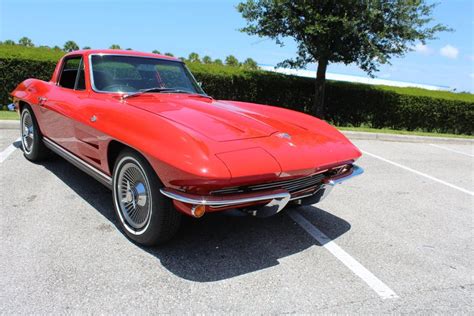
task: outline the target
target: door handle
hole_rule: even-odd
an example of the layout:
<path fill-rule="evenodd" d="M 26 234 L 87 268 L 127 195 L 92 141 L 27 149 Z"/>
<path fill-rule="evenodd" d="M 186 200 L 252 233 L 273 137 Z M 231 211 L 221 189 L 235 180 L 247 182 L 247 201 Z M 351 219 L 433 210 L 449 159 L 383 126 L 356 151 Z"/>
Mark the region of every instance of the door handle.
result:
<path fill-rule="evenodd" d="M 44 104 L 47 100 L 47 98 L 45 97 L 38 97 L 38 105 L 43 106 Z"/>

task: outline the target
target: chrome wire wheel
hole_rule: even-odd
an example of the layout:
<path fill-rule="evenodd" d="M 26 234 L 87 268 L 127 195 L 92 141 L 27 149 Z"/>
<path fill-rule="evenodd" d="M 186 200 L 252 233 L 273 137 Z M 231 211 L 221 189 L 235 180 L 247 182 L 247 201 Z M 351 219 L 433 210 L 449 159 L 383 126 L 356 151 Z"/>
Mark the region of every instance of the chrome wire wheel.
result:
<path fill-rule="evenodd" d="M 22 138 L 21 136 L 23 149 L 28 154 L 32 152 L 34 141 L 34 128 L 32 116 L 28 110 L 25 110 L 22 115 L 22 122 L 21 126 L 22 130 Z"/>
<path fill-rule="evenodd" d="M 137 164 L 133 162 L 124 162 L 123 166 L 121 166 L 116 183 L 116 200 L 118 203 L 121 219 L 125 227 L 131 232 L 138 234 L 146 230 L 150 220 L 151 212 L 151 201 L 150 186 L 142 168 Z"/>

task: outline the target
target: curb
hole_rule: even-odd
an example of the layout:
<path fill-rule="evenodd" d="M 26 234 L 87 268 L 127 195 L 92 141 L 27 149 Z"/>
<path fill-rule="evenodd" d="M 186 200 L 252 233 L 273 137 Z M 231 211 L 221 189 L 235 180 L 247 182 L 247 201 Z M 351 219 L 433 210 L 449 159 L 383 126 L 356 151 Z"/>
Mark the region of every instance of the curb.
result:
<path fill-rule="evenodd" d="M 5 129 L 20 129 L 20 120 L 0 120 L 0 130 Z"/>
<path fill-rule="evenodd" d="M 402 135 L 398 134 L 375 133 L 365 132 L 345 131 L 341 131 L 345 136 L 353 140 L 373 140 L 386 141 L 401 142 L 424 143 L 439 143 L 462 144 L 467 144 L 474 145 L 474 139 L 462 138 L 433 137 L 427 136 Z M 0 130 L 5 129 L 20 129 L 20 120 L 0 120 Z"/>
<path fill-rule="evenodd" d="M 465 144 L 474 145 L 474 139 L 462 138 L 435 137 L 427 136 L 403 135 L 397 134 L 375 133 L 365 132 L 345 131 L 341 131 L 344 135 L 350 139 L 355 140 L 373 140 L 386 141 L 401 142 L 424 143 L 438 143 L 461 144 Z"/>

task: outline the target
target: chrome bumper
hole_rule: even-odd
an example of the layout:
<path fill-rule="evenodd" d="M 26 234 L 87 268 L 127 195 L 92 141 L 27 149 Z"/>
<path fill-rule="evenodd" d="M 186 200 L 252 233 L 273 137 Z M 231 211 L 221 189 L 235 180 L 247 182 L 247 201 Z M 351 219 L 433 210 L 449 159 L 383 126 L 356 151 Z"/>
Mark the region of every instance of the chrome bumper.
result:
<path fill-rule="evenodd" d="M 226 208 L 234 206 L 242 206 L 266 202 L 264 205 L 256 207 L 259 216 L 269 216 L 277 213 L 283 209 L 290 200 L 295 200 L 304 201 L 304 204 L 312 204 L 320 202 L 327 196 L 334 186 L 363 173 L 363 169 L 359 166 L 353 165 L 349 173 L 343 174 L 332 178 L 324 179 L 322 184 L 319 189 L 309 195 L 299 196 L 292 198 L 288 191 L 281 189 L 269 191 L 258 192 L 220 196 L 205 196 L 195 195 L 169 188 L 159 189 L 162 194 L 171 199 L 194 206 L 201 205 L 208 206 L 213 209 Z"/>

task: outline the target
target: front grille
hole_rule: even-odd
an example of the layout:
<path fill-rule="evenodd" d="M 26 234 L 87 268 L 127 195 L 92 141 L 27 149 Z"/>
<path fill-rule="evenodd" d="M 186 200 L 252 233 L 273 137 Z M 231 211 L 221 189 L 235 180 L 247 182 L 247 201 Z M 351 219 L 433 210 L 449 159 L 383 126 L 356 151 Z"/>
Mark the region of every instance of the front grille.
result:
<path fill-rule="evenodd" d="M 305 177 L 288 180 L 245 186 L 233 187 L 217 190 L 211 192 L 212 195 L 222 195 L 229 194 L 246 193 L 267 190 L 280 189 L 284 189 L 292 193 L 296 192 L 319 185 L 326 176 L 324 173 L 320 173 Z"/>

